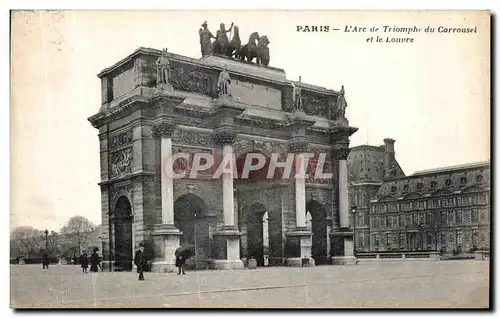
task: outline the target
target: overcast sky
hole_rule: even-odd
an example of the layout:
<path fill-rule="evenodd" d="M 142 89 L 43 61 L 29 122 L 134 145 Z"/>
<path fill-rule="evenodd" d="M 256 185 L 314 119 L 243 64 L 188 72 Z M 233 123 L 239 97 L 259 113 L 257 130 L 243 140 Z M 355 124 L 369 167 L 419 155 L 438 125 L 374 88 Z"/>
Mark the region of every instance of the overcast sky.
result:
<path fill-rule="evenodd" d="M 214 35 L 220 22 L 239 25 L 242 42 L 246 43 L 250 33 L 257 31 L 270 39 L 271 66 L 285 69 L 288 79 L 297 80 L 300 75 L 304 82 L 338 90 L 344 84 L 348 103 L 347 116 L 351 125 L 360 129 L 351 139 L 351 146 L 366 144 L 379 145 L 386 136 L 395 139 L 396 157 L 407 176 L 417 170 L 489 160 L 490 127 L 489 82 L 489 15 L 460 12 L 453 13 L 407 12 L 319 12 L 263 11 L 247 12 L 215 11 L 171 12 L 165 11 L 76 12 L 15 13 L 12 22 L 12 98 L 11 113 L 12 203 L 11 226 L 30 225 L 39 228 L 59 229 L 72 215 L 82 215 L 99 224 L 101 216 L 99 180 L 100 174 L 97 132 L 86 119 L 97 112 L 101 104 L 100 83 L 95 74 L 123 58 L 139 47 L 168 48 L 170 52 L 196 58 L 200 55 L 198 29 L 205 19 Z M 418 26 L 477 27 L 477 33 L 453 35 L 445 34 L 414 34 L 414 43 L 366 43 L 369 36 L 406 36 L 394 34 L 343 33 L 345 25 L 372 26 Z M 325 33 L 296 33 L 297 25 L 328 25 L 342 30 Z"/>

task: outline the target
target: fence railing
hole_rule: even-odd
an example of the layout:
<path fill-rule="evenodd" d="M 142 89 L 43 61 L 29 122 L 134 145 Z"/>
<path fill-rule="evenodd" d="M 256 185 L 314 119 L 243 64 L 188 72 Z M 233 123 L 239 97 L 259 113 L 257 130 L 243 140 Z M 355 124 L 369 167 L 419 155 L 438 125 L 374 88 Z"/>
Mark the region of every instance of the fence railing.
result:
<path fill-rule="evenodd" d="M 439 260 L 439 252 L 430 251 L 428 252 L 360 252 L 356 253 L 357 259 L 358 257 L 359 262 L 372 261 L 391 261 L 404 260 L 402 259 L 409 260 Z"/>

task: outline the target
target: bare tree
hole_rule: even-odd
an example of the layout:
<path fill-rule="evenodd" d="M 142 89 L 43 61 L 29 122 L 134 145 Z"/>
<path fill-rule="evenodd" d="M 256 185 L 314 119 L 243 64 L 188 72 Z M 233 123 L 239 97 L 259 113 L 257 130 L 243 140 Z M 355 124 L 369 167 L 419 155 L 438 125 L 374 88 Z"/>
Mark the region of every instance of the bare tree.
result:
<path fill-rule="evenodd" d="M 61 233 L 67 235 L 72 238 L 75 243 L 77 244 L 79 253 L 82 254 L 82 245 L 90 239 L 90 236 L 95 227 L 93 223 L 85 217 L 81 216 L 75 216 L 70 219 L 66 225 L 61 228 Z"/>
<path fill-rule="evenodd" d="M 60 236 L 57 232 L 53 231 L 51 231 L 50 236 L 49 234 L 47 238 L 48 242 L 48 251 L 46 251 L 50 254 L 55 254 L 59 252 L 60 250 Z"/>
<path fill-rule="evenodd" d="M 44 235 L 43 231 L 34 228 L 30 226 L 21 226 L 14 229 L 11 233 L 11 237 L 14 241 L 22 246 L 22 249 L 27 255 L 29 257 L 38 249 L 40 245 L 44 240 Z"/>

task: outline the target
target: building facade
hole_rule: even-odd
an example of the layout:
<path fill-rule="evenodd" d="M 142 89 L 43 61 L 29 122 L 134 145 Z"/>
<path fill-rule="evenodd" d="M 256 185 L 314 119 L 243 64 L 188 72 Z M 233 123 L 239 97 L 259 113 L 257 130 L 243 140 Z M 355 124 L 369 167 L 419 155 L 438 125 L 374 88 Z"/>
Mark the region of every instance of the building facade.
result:
<path fill-rule="evenodd" d="M 352 147 L 348 160 L 350 183 L 350 203 L 356 206 L 356 251 L 424 251 L 435 250 L 447 253 L 469 252 L 477 249 L 490 250 L 490 162 L 485 162 L 421 171 L 406 177 L 397 163 L 394 150 L 394 139 L 384 139 L 385 145 L 380 147 L 370 146 Z"/>
<path fill-rule="evenodd" d="M 353 233 L 349 221 L 347 158 L 349 151 L 349 138 L 357 129 L 350 126 L 345 116 L 344 90 L 336 91 L 287 79 L 284 70 L 215 54 L 205 54 L 200 60 L 148 48 L 141 48 L 98 75 L 102 83 L 102 104 L 99 112 L 88 119 L 99 132 L 101 171 L 102 234 L 105 259 L 123 267 L 129 267 L 133 252 L 143 241 L 155 271 L 170 271 L 175 263 L 174 250 L 180 246 L 192 245 L 196 248 L 195 265 L 201 268 L 241 268 L 246 259 L 254 257 L 260 265 L 300 265 L 306 258 L 311 265 L 327 263 L 331 254 L 337 263 L 349 263 L 353 258 Z M 284 160 L 290 155 L 294 161 L 305 153 L 314 154 L 306 168 L 310 175 L 304 180 L 278 176 L 268 180 L 265 173 L 274 154 Z M 214 179 L 214 168 L 208 167 L 193 178 L 190 174 L 196 154 L 209 154 L 215 157 L 234 156 L 237 173 L 232 177 L 226 173 Z M 267 157 L 264 167 L 245 178 L 240 177 L 241 164 L 248 156 L 258 153 Z M 323 172 L 332 174 L 329 179 L 316 179 L 314 171 L 321 154 L 326 155 Z M 168 174 L 168 169 L 185 174 L 184 178 L 174 179 Z M 167 160 L 175 154 L 188 154 L 172 164 Z"/>

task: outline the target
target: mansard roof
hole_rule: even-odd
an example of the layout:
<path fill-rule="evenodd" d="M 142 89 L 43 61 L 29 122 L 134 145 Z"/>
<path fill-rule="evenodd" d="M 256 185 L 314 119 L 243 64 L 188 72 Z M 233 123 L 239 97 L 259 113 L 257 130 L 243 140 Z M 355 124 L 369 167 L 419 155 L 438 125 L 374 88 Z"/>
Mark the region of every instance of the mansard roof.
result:
<path fill-rule="evenodd" d="M 445 195 L 456 193 L 463 193 L 487 190 L 490 186 L 490 167 L 489 162 L 481 162 L 466 165 L 438 168 L 440 169 L 432 169 L 416 173 L 407 177 L 387 180 L 382 184 L 377 193 L 375 199 L 381 200 L 390 196 L 395 198 L 404 199 Z"/>

